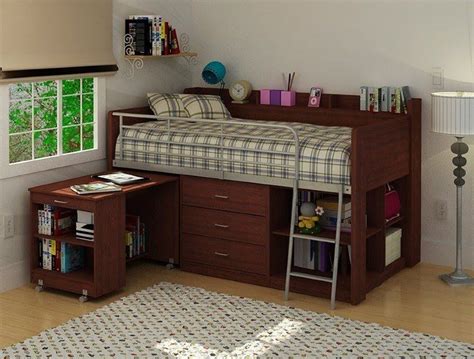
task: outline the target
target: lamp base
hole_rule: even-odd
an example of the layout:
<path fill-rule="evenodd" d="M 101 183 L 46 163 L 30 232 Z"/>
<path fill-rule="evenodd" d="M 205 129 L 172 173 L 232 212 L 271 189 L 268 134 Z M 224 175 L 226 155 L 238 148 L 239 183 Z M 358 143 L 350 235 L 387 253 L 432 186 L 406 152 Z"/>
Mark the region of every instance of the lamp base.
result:
<path fill-rule="evenodd" d="M 474 278 L 467 274 L 461 270 L 457 270 L 449 274 L 444 274 L 439 276 L 439 278 L 445 282 L 447 284 L 451 286 L 467 286 L 474 285 Z"/>

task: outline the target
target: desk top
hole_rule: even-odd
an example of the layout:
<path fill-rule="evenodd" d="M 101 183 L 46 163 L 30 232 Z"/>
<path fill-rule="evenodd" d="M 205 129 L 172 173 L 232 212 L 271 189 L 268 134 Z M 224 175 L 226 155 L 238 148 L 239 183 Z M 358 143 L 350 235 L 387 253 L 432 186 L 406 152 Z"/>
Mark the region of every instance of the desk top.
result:
<path fill-rule="evenodd" d="M 78 195 L 69 188 L 73 185 L 77 185 L 100 181 L 95 176 L 100 174 L 113 173 L 118 171 L 103 172 L 102 173 L 75 178 L 39 186 L 30 188 L 28 189 L 32 193 L 36 193 L 50 195 L 56 195 L 64 197 L 70 197 L 76 199 L 91 201 L 100 201 L 115 196 L 121 196 L 126 194 L 143 190 L 173 182 L 179 181 L 179 176 L 159 174 L 153 172 L 149 172 L 130 170 L 126 170 L 122 172 L 133 174 L 139 176 L 148 178 L 149 179 L 132 184 L 121 186 L 123 191 L 116 192 L 82 195 Z"/>

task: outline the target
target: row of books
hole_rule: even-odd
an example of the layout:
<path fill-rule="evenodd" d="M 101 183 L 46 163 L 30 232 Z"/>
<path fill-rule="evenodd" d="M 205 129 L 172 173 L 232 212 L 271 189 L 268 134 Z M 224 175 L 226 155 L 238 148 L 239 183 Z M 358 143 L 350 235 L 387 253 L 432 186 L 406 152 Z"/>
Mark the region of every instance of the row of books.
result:
<path fill-rule="evenodd" d="M 313 270 L 317 270 L 321 272 L 332 272 L 332 257 L 334 253 L 334 245 L 330 243 L 317 242 L 300 239 L 295 239 L 294 246 L 294 260 L 293 265 L 296 267 Z"/>
<path fill-rule="evenodd" d="M 145 56 L 149 55 L 158 56 L 176 54 L 180 53 L 179 43 L 176 30 L 166 21 L 159 15 L 131 15 L 126 22 L 126 26 L 125 33 L 131 36 L 133 42 L 125 50 L 127 55 L 138 55 Z"/>
<path fill-rule="evenodd" d="M 317 202 L 319 206 L 324 207 L 324 213 L 320 220 L 321 227 L 327 229 L 331 230 L 335 230 L 337 225 L 338 201 L 338 196 L 328 196 L 321 199 Z M 342 216 L 341 221 L 341 231 L 346 232 L 351 232 L 351 198 L 347 196 L 343 198 L 342 210 L 341 211 Z"/>
<path fill-rule="evenodd" d="M 411 97 L 410 91 L 408 86 L 399 87 L 372 87 L 362 86 L 360 89 L 360 111 L 379 112 L 407 113 L 407 105 Z"/>
<path fill-rule="evenodd" d="M 130 259 L 143 254 L 146 252 L 146 233 L 145 224 L 141 221 L 140 216 L 130 215 L 126 215 L 126 229 L 125 238 L 126 258 Z"/>
<path fill-rule="evenodd" d="M 76 234 L 76 238 L 79 239 L 89 241 L 94 241 L 94 213 L 89 212 L 80 210 L 77 211 Z"/>
<path fill-rule="evenodd" d="M 45 204 L 44 204 L 42 210 L 38 210 L 38 234 L 49 235 L 61 235 L 70 232 L 73 224 L 75 220 L 75 211 L 68 209 L 60 208 Z"/>
<path fill-rule="evenodd" d="M 60 242 L 50 239 L 41 239 L 38 241 L 39 247 L 39 267 L 46 270 L 57 271 L 63 273 L 69 273 L 80 269 L 84 267 L 84 248 L 80 246 L 76 246 L 68 243 Z"/>

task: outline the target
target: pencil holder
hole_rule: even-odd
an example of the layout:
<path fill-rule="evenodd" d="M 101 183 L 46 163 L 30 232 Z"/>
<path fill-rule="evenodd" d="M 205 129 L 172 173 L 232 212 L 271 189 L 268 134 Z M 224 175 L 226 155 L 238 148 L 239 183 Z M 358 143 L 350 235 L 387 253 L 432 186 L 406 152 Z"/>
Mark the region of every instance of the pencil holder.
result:
<path fill-rule="evenodd" d="M 270 90 L 270 104 L 273 105 L 281 105 L 281 95 L 282 91 L 280 90 Z"/>
<path fill-rule="evenodd" d="M 260 104 L 265 105 L 270 105 L 270 90 L 266 89 L 262 89 L 264 90 L 260 90 Z"/>
<path fill-rule="evenodd" d="M 285 106 L 289 107 L 291 106 L 295 106 L 296 100 L 296 92 L 294 91 L 281 91 L 281 106 Z"/>

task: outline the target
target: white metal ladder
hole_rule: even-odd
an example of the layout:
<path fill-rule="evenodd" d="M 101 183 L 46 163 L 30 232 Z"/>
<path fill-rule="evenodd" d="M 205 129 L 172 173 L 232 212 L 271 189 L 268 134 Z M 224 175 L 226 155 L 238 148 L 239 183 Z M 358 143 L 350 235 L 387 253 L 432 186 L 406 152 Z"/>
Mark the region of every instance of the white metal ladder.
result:
<path fill-rule="evenodd" d="M 338 193 L 337 221 L 335 239 L 319 237 L 316 235 L 307 235 L 295 233 L 295 224 L 297 207 L 298 189 L 295 185 L 293 196 L 293 204 L 289 242 L 288 253 L 288 258 L 285 285 L 285 300 L 288 300 L 290 285 L 290 277 L 297 277 L 320 281 L 331 283 L 331 309 L 335 309 L 336 293 L 340 246 L 341 226 L 343 195 L 344 189 L 342 185 Z M 327 277 L 314 275 L 300 272 L 295 272 L 291 270 L 292 266 L 293 256 L 294 238 L 319 242 L 331 243 L 335 244 L 333 265 L 332 272 L 332 279 Z"/>

